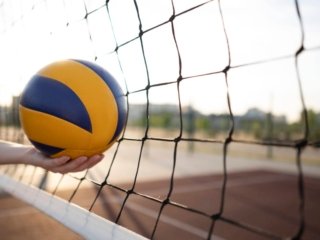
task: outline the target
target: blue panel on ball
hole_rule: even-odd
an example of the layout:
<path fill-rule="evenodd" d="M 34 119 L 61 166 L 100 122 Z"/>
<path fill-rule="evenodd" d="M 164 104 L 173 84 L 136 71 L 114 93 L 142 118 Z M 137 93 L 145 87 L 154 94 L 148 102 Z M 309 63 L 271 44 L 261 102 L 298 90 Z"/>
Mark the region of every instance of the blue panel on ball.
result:
<path fill-rule="evenodd" d="M 118 111 L 118 123 L 117 128 L 111 142 L 116 138 L 118 137 L 122 130 L 126 122 L 127 112 L 127 106 L 124 95 L 119 85 L 112 75 L 109 73 L 104 69 L 98 65 L 84 60 L 74 60 L 84 65 L 92 70 L 98 75 L 101 77 L 111 90 L 116 100 Z"/>
<path fill-rule="evenodd" d="M 112 140 L 111 141 L 115 140 L 119 135 L 123 129 L 125 125 L 126 121 L 127 113 L 127 107 L 126 102 L 124 97 L 119 97 L 117 98 L 118 112 L 118 121 L 117 128 Z"/>
<path fill-rule="evenodd" d="M 20 104 L 23 106 L 37 111 L 46 113 L 65 120 L 74 124 L 92 133 L 92 127 L 89 115 L 85 107 L 78 96 L 73 92 L 70 88 L 56 80 L 41 76 L 35 75 L 31 80 L 27 86 L 21 98 Z"/>
<path fill-rule="evenodd" d="M 63 149 L 51 146 L 37 142 L 30 140 L 31 143 L 39 150 L 45 154 L 49 156 L 56 154 L 65 149 Z"/>

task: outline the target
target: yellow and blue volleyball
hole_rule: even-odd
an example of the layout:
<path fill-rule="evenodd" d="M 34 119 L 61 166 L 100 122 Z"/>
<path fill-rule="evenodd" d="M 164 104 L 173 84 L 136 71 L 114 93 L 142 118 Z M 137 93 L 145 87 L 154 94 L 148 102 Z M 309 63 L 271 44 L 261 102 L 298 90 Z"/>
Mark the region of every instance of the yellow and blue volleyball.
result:
<path fill-rule="evenodd" d="M 75 158 L 79 156 L 90 156 L 101 153 L 108 149 L 119 137 L 126 123 L 127 111 L 126 97 L 123 92 L 117 81 L 110 73 L 100 66 L 92 62 L 81 60 L 63 60 L 51 64 L 43 68 L 33 76 L 27 85 L 21 96 L 19 111 L 21 124 L 27 137 L 36 148 L 45 154 L 51 157 L 69 156 Z"/>

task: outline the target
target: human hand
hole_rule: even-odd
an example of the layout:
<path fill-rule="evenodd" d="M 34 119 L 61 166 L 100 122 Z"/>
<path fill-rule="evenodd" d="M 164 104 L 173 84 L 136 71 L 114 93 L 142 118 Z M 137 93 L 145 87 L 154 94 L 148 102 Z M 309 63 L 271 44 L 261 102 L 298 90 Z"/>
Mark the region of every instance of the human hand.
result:
<path fill-rule="evenodd" d="M 52 158 L 52 159 L 47 157 L 40 152 L 33 148 L 31 148 L 28 152 L 29 157 L 27 161 L 26 160 L 26 164 L 30 164 L 32 165 L 41 167 L 47 170 L 52 172 L 64 174 L 70 172 L 78 172 L 92 167 L 102 160 L 104 156 L 102 154 L 100 155 L 96 155 L 89 157 L 82 156 L 75 159 L 70 160 L 70 157 L 66 156 L 64 156 L 57 158 Z"/>

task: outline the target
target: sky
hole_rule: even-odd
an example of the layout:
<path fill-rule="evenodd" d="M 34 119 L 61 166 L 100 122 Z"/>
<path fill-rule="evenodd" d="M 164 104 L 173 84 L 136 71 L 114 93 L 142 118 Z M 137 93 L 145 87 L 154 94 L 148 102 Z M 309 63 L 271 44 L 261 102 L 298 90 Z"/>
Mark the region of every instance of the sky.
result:
<path fill-rule="evenodd" d="M 221 0 L 222 21 L 219 10 L 218 1 L 213 1 L 189 12 L 184 11 L 206 1 L 192 0 L 174 0 L 176 17 L 173 22 L 176 39 L 182 63 L 181 74 L 184 79 L 179 86 L 181 103 L 186 106 L 190 105 L 204 113 L 223 113 L 228 112 L 226 97 L 227 91 L 225 76 L 221 71 L 230 63 L 231 68 L 227 75 L 231 106 L 234 114 L 242 114 L 253 107 L 279 115 L 285 115 L 291 122 L 298 119 L 302 106 L 299 84 L 296 71 L 294 54 L 301 45 L 302 35 L 293 0 Z M 73 0 L 23 1 L 13 1 L 0 1 L 0 65 L 0 104 L 10 104 L 11 96 L 20 94 L 27 82 L 39 69 L 53 61 L 68 58 L 95 60 L 114 75 L 124 90 L 130 92 L 129 99 L 130 103 L 146 103 L 146 92 L 135 92 L 145 88 L 149 80 L 151 85 L 176 81 L 179 75 L 179 66 L 178 55 L 170 22 L 144 33 L 142 39 L 147 65 L 144 61 L 140 40 L 129 41 L 139 35 L 139 23 L 133 0 L 110 0 L 109 5 L 110 19 L 105 8 L 99 8 L 105 1 L 85 1 L 87 10 L 90 14 L 84 19 L 86 12 L 83 1 Z M 304 99 L 307 107 L 320 112 L 320 67 L 320 2 L 316 0 L 300 0 L 299 4 L 303 21 L 305 51 L 298 56 L 298 69 L 301 81 Z M 143 32 L 169 19 L 173 12 L 171 0 L 137 0 Z M 170 84 L 165 86 L 149 88 L 150 103 L 166 104 L 178 104 L 177 84 Z M 223 27 L 224 22 L 230 49 L 230 60 L 228 54 L 228 46 Z M 117 44 L 121 46 L 117 54 L 113 52 Z M 199 77 L 195 76 L 212 72 L 218 73 Z"/>

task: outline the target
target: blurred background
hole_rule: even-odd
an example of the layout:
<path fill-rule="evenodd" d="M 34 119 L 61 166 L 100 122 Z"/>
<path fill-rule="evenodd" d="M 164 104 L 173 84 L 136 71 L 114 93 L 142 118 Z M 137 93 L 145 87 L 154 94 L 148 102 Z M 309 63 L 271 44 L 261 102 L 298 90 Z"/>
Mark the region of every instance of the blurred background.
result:
<path fill-rule="evenodd" d="M 282 238 L 296 236 L 314 240 L 320 236 L 318 223 L 319 209 L 315 203 L 319 198 L 320 148 L 320 2 L 315 0 L 247 0 L 193 1 L 175 0 L 109 0 L 44 0 L 10 1 L 0 0 L 0 139 L 29 144 L 19 124 L 19 97 L 31 77 L 45 65 L 61 59 L 84 59 L 98 63 L 112 73 L 118 81 L 126 95 L 129 112 L 127 126 L 119 142 L 105 153 L 106 157 L 99 165 L 85 172 L 64 176 L 61 184 L 59 174 L 46 173 L 27 166 L 18 169 L 6 168 L 2 171 L 21 179 L 25 176 L 33 176 L 28 181 L 47 189 L 65 190 L 109 183 L 122 189 L 120 200 L 124 207 L 132 195 L 126 191 L 131 190 L 156 198 L 160 205 L 168 199 L 186 206 L 188 214 L 196 209 L 205 220 L 206 224 L 197 227 L 185 236 L 203 239 L 212 234 L 219 239 L 261 239 L 276 237 Z M 184 221 L 175 219 L 178 225 L 160 218 L 160 226 L 154 223 L 153 227 L 160 238 L 168 237 L 158 229 L 169 232 L 170 227 L 186 232 L 189 227 L 181 227 Z M 64 191 L 61 196 L 115 221 L 116 217 L 98 209 L 93 201 L 96 195 L 92 194 L 91 202 L 80 203 Z M 121 224 L 148 237 L 153 236 L 151 231 L 134 225 L 135 220 L 126 217 Z M 204 191 L 203 195 L 190 199 L 197 191 Z M 195 184 L 189 191 L 183 190 L 190 182 Z M 190 226 L 200 221 L 190 218 Z M 241 193 L 241 187 L 231 190 L 238 182 L 243 188 Z M 119 216 L 125 216 L 118 205 Z M 215 224 L 214 217 L 216 213 L 219 222 Z M 156 188 L 151 192 L 149 184 Z M 162 226 L 163 221 L 168 228 Z"/>

